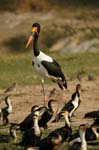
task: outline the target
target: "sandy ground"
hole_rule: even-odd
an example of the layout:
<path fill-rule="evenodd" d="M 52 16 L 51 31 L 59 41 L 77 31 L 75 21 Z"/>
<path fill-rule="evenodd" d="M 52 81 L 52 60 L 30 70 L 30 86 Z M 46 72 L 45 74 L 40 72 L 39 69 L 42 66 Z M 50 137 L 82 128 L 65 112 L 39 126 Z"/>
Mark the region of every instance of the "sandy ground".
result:
<path fill-rule="evenodd" d="M 30 113 L 31 109 L 31 108 L 34 104 L 43 105 L 44 103 L 40 85 L 36 85 L 21 87 L 18 85 L 17 84 L 17 89 L 14 96 L 10 97 L 13 108 L 13 110 L 12 114 L 9 115 L 9 121 L 11 122 L 15 122 L 19 123 L 20 122 Z M 88 81 L 87 77 L 86 79 L 85 77 L 80 83 L 82 87 L 81 98 L 81 104 L 79 108 L 76 112 L 75 115 L 76 115 L 73 119 L 73 120 L 72 124 L 76 126 L 80 125 L 82 123 L 87 123 L 93 120 L 83 119 L 84 114 L 87 112 L 94 110 L 98 110 L 99 108 L 99 78 L 93 81 Z M 59 109 L 60 110 L 62 106 L 63 106 L 65 102 L 69 101 L 72 94 L 75 90 L 75 87 L 77 83 L 79 83 L 78 79 L 73 81 L 68 81 L 68 90 L 64 93 L 62 97 L 61 96 L 60 91 L 57 85 L 52 83 L 51 85 L 45 85 L 45 87 L 47 99 L 49 99 L 49 95 L 51 90 L 54 88 L 56 88 L 56 90 L 55 94 L 50 97 L 53 98 L 60 102 Z M 5 105 L 4 101 L 0 104 L 0 108 L 3 108 Z M 0 90 L 0 93 L 3 93 L 4 89 L 2 90 Z M 57 102 L 55 105 L 55 110 L 57 107 Z M 51 124 L 50 122 L 50 126 L 53 126 L 52 122 Z M 46 102 L 47 104 L 47 101 Z"/>

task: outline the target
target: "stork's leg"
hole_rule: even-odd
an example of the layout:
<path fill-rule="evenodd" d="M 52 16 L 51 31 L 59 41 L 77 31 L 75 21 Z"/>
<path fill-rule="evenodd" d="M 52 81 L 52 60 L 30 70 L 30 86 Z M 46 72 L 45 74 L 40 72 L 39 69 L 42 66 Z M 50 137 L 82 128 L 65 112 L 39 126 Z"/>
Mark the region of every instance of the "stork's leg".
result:
<path fill-rule="evenodd" d="M 44 106 L 46 106 L 46 100 L 45 91 L 44 84 L 44 80 L 42 78 L 42 89 L 44 101 Z"/>

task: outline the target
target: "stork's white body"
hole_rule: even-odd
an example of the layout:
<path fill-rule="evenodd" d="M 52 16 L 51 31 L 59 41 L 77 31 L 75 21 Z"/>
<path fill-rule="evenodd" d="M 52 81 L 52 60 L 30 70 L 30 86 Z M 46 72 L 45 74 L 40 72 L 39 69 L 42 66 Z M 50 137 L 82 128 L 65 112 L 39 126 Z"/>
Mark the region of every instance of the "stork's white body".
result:
<path fill-rule="evenodd" d="M 46 69 L 41 63 L 43 61 L 53 62 L 53 59 L 49 56 L 40 51 L 40 53 L 36 58 L 35 56 L 33 60 L 34 64 L 34 67 L 37 73 L 43 78 L 43 77 L 46 78 L 46 77 L 50 78 L 49 74 L 48 76 L 48 71 Z"/>

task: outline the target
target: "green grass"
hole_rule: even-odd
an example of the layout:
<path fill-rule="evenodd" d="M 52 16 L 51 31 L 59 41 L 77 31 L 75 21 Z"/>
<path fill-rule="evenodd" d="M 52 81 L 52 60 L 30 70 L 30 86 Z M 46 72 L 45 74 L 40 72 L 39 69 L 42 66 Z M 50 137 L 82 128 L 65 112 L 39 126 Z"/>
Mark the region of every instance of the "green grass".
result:
<path fill-rule="evenodd" d="M 33 74 L 33 69 L 31 63 L 32 65 L 31 61 L 32 59 L 31 55 L 30 55 L 26 53 L 23 55 L 16 55 L 10 56 L 6 58 L 1 58 L 0 61 L 0 75 L 1 73 L 0 79 L 1 87 L 4 87 L 10 83 L 15 81 L 16 82 L 21 85 L 25 85 L 29 84 L 28 85 L 33 83 L 33 78 L 35 78 L 35 76 L 33 76 L 34 72 Z M 35 79 L 34 82 L 35 84 Z"/>
<path fill-rule="evenodd" d="M 16 82 L 20 85 L 24 86 L 25 85 L 40 84 L 40 82 L 41 82 L 39 77 L 34 70 L 32 66 L 32 61 L 33 55 L 31 51 L 29 53 L 15 54 L 14 55 L 10 54 L 8 56 L 0 58 L 0 88 L 4 88 L 11 84 L 11 83 Z M 47 51 L 46 52 L 47 54 L 51 56 L 59 62 L 65 75 L 68 77 L 72 77 L 75 79 L 78 72 L 79 71 L 85 76 L 90 74 L 94 76 L 95 77 L 99 76 L 99 53 L 85 53 L 71 54 L 55 52 L 54 53 Z M 46 80 L 46 83 L 52 83 L 48 80 Z"/>

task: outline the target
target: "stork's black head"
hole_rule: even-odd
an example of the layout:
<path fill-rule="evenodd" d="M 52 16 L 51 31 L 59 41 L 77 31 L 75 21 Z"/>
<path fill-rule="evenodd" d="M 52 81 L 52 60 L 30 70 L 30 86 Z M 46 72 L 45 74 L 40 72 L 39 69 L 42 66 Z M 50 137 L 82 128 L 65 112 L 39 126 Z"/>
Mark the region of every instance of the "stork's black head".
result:
<path fill-rule="evenodd" d="M 31 43 L 32 43 L 33 39 L 34 38 L 38 37 L 38 36 L 40 32 L 40 24 L 38 23 L 34 23 L 32 26 L 31 34 L 28 40 L 28 42 L 27 42 L 25 47 L 28 48 Z"/>
<path fill-rule="evenodd" d="M 38 23 L 34 23 L 32 26 L 32 32 L 35 32 L 39 34 L 40 32 L 40 24 Z"/>

